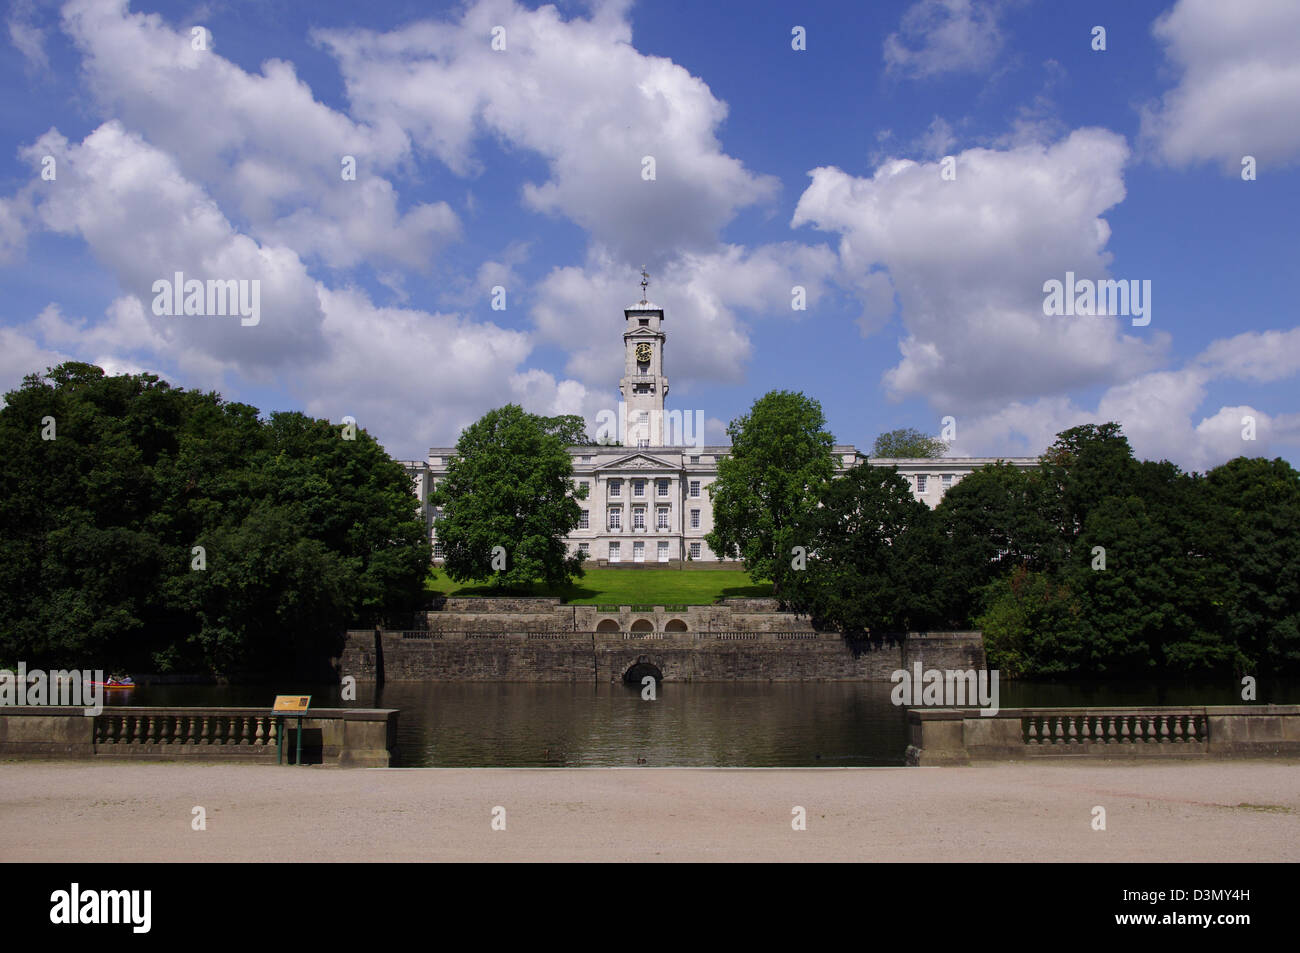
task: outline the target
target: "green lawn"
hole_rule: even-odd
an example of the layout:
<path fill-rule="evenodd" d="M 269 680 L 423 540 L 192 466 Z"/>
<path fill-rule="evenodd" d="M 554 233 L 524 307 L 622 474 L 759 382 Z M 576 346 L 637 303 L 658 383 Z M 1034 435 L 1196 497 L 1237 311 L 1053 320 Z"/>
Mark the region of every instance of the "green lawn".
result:
<path fill-rule="evenodd" d="M 744 571 L 721 570 L 613 569 L 588 568 L 583 577 L 574 584 L 554 590 L 537 585 L 528 595 L 557 596 L 572 604 L 618 604 L 625 605 L 648 604 L 674 605 L 679 604 L 711 604 L 723 597 L 754 596 L 771 596 L 771 582 L 755 584 Z M 489 585 L 470 583 L 463 585 L 450 580 L 442 570 L 436 570 L 426 585 L 429 590 L 456 596 L 486 596 L 507 594 Z"/>

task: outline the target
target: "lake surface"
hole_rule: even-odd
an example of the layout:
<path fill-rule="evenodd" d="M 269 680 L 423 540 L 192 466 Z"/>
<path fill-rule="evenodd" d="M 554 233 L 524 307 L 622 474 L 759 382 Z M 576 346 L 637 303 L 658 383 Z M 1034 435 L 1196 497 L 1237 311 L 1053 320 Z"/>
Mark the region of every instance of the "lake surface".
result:
<path fill-rule="evenodd" d="M 269 706 L 275 694 L 312 694 L 312 707 L 387 707 L 400 709 L 395 766 L 622 766 L 643 763 L 656 766 L 865 766 L 902 765 L 906 746 L 906 710 L 890 703 L 891 683 L 667 683 L 659 685 L 655 702 L 642 700 L 640 689 L 619 684 L 493 683 L 429 682 L 358 686 L 356 702 L 341 702 L 337 685 L 146 686 L 115 702 L 134 705 Z M 1007 683 L 1000 685 L 1000 707 L 1241 704 L 1239 684 L 1229 679 L 1215 682 L 1077 683 Z M 1300 680 L 1260 683 L 1259 702 L 1300 704 Z"/>

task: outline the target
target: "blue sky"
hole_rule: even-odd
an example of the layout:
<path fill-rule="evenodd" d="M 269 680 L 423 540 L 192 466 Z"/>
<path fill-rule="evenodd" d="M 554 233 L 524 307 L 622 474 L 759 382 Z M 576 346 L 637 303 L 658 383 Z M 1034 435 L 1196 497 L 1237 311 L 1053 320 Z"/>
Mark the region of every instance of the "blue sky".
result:
<path fill-rule="evenodd" d="M 1300 5 L 1284 0 L 1061 4 L 1023 0 L 911 0 L 865 3 L 438 4 L 18 2 L 6 9 L 0 163 L 0 387 L 66 358 L 93 361 L 115 372 L 143 370 L 260 406 L 358 420 L 400 458 L 418 458 L 490 408 L 514 401 L 540 412 L 595 415 L 616 405 L 624 308 L 639 298 L 638 268 L 651 271 L 650 299 L 666 309 L 669 408 L 705 411 L 710 441 L 767 389 L 799 389 L 821 401 L 838 440 L 867 448 L 878 432 L 906 425 L 937 434 L 944 415 L 957 419 L 956 454 L 1036 454 L 1065 426 L 1117 418 L 1141 455 L 1201 470 L 1243 453 L 1300 459 L 1300 338 L 1293 285 L 1300 234 Z M 1151 282 L 1151 323 L 1135 327 L 1127 315 L 1044 316 L 1043 284 L 1066 275 Z M 261 318 L 154 315 L 152 284 L 179 271 L 191 278 L 260 280 Z M 807 289 L 807 310 L 791 310 L 793 286 Z M 356 157 L 356 180 L 340 176 L 343 155 Z M 506 288 L 506 309 L 491 308 L 492 287 Z M 1242 180 L 1242 156 L 1255 158 L 1256 179 Z M 806 50 L 791 49 L 794 27 L 806 30 Z M 1093 50 L 1095 26 L 1105 27 L 1105 50 Z M 504 27 L 505 50 L 491 49 L 496 26 Z"/>

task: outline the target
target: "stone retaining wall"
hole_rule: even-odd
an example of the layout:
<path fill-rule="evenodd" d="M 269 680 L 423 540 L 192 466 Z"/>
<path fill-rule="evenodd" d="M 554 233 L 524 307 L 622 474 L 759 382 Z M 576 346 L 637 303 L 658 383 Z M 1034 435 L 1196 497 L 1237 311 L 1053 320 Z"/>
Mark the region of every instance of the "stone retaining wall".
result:
<path fill-rule="evenodd" d="M 773 680 L 888 680 L 893 672 L 920 662 L 924 668 L 981 669 L 986 665 L 980 632 L 910 633 L 895 641 L 850 643 L 838 634 L 800 630 L 676 633 L 654 632 L 585 632 L 383 631 L 349 631 L 339 672 L 362 680 L 415 681 L 432 680 L 602 682 L 621 680 L 633 664 L 654 665 L 667 681 Z"/>

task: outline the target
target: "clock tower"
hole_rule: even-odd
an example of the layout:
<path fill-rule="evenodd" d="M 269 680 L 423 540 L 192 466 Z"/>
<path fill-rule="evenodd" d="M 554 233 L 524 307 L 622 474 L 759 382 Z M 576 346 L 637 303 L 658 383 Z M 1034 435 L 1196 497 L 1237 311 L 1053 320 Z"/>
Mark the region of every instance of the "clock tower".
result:
<path fill-rule="evenodd" d="M 665 335 L 661 328 L 664 317 L 663 310 L 645 299 L 649 276 L 642 267 L 642 295 L 639 303 L 625 310 L 625 371 L 619 385 L 621 395 L 627 409 L 622 440 L 624 447 L 664 446 L 664 402 L 669 382 L 664 374 L 663 357 Z"/>

